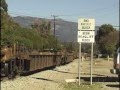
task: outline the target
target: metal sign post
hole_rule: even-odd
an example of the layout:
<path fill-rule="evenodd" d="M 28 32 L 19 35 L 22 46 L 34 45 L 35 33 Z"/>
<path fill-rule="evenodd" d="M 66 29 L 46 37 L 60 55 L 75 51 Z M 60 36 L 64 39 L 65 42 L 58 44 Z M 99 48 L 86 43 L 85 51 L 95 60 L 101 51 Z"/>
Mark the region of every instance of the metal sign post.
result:
<path fill-rule="evenodd" d="M 92 70 L 93 66 L 92 68 L 93 64 L 93 44 L 92 42 L 91 49 L 91 56 L 90 69 L 90 83 L 92 86 Z"/>
<path fill-rule="evenodd" d="M 92 43 L 91 49 L 91 53 L 90 68 L 90 83 L 92 86 L 92 73 L 93 59 L 93 43 L 95 42 L 94 37 L 95 39 L 95 30 L 94 32 L 95 28 L 95 19 L 81 18 L 79 19 L 78 20 L 78 41 L 80 45 L 79 48 L 79 53 L 78 68 L 79 82 L 79 86 L 80 84 L 80 74 L 81 70 L 80 72 L 81 66 L 80 68 L 81 60 L 81 44 L 84 43 Z"/>
<path fill-rule="evenodd" d="M 80 75 L 81 69 L 81 43 L 79 43 L 79 53 L 78 66 L 78 75 L 79 81 L 78 79 L 79 82 L 79 86 L 80 84 L 80 79 L 81 75 L 80 77 L 81 73 Z"/>

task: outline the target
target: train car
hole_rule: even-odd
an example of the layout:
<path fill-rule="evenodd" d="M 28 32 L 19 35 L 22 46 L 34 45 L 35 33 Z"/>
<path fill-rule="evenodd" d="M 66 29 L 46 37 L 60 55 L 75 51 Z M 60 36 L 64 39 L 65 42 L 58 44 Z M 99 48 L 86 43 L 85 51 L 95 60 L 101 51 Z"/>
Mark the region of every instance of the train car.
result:
<path fill-rule="evenodd" d="M 53 67 L 60 65 L 61 65 L 71 62 L 73 59 L 73 53 L 63 52 L 62 51 L 54 52 L 52 51 L 51 53 L 50 51 L 40 52 L 34 50 L 30 51 L 25 48 L 26 47 L 21 46 L 17 46 L 17 48 L 13 47 L 6 47 L 2 48 L 1 53 L 2 51 L 1 56 L 1 62 L 0 60 L 1 68 L 1 76 L 8 76 L 8 78 L 12 78 L 13 77 L 17 74 L 21 75 L 22 74 L 30 72 L 32 72 L 43 69 Z"/>

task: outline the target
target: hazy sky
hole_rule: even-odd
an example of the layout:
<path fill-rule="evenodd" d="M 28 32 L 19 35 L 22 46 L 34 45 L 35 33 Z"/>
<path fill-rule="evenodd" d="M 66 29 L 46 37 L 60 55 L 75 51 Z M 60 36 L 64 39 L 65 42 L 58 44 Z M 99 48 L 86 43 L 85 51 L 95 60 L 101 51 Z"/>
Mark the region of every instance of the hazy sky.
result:
<path fill-rule="evenodd" d="M 9 14 L 13 16 L 20 16 L 18 15 L 27 16 L 39 17 L 48 18 L 52 18 L 51 15 L 55 15 L 59 16 L 56 18 L 60 18 L 65 20 L 77 22 L 79 20 L 77 19 L 82 17 L 89 18 L 95 18 L 96 22 L 96 25 L 100 25 L 106 23 L 114 25 L 119 25 L 119 0 L 6 0 L 8 5 Z"/>

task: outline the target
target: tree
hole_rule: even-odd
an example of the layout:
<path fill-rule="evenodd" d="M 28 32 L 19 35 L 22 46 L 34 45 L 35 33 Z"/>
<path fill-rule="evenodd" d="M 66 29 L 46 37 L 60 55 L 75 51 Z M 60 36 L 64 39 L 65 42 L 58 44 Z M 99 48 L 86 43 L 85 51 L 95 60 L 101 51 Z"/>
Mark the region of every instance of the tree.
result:
<path fill-rule="evenodd" d="M 30 26 L 37 31 L 41 36 L 46 36 L 50 35 L 51 26 L 50 22 L 45 21 L 41 21 L 37 20 Z"/>
<path fill-rule="evenodd" d="M 8 6 L 5 0 L 1 0 L 0 6 L 2 10 L 4 10 L 6 13 L 8 10 Z"/>
<path fill-rule="evenodd" d="M 98 32 L 96 36 L 96 42 L 98 46 L 99 50 L 102 54 L 112 55 L 113 54 L 116 47 L 116 45 L 119 39 L 118 31 L 115 30 L 112 25 L 108 24 L 103 24 L 105 25 L 101 25 L 101 27 L 100 27 Z"/>
<path fill-rule="evenodd" d="M 14 45 L 12 44 L 17 43 L 21 45 L 23 44 L 25 46 L 29 48 L 41 50 L 54 48 L 58 48 L 59 45 L 57 46 L 58 43 L 55 37 L 51 35 L 50 34 L 51 25 L 49 21 L 48 22 L 46 21 L 41 21 L 39 24 L 39 22 L 32 25 L 32 27 L 33 29 L 24 28 L 20 27 L 20 25 L 14 22 L 12 18 L 8 15 L 7 10 L 7 5 L 5 1 L 6 0 L 2 0 L 1 9 L 2 13 L 1 14 L 1 20 L 2 18 L 1 23 L 1 44 L 2 46 L 6 45 L 4 46 L 11 44 L 9 45 Z"/>
<path fill-rule="evenodd" d="M 105 38 L 103 42 L 105 43 L 105 47 L 104 45 L 105 48 L 105 52 L 110 55 L 113 54 L 114 50 L 116 49 L 116 45 L 118 41 L 118 35 L 116 31 L 109 33 Z"/>
<path fill-rule="evenodd" d="M 99 40 L 101 36 L 102 37 L 103 37 L 107 35 L 111 32 L 115 30 L 112 25 L 108 24 L 105 24 L 101 25 L 97 33 L 97 38 L 95 39 Z"/>

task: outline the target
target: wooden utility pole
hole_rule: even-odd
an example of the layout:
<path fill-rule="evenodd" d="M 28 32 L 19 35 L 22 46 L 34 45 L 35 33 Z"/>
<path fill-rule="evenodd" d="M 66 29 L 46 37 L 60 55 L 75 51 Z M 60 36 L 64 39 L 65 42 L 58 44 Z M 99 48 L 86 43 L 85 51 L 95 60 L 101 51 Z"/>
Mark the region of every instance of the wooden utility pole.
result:
<path fill-rule="evenodd" d="M 56 30 L 55 24 L 56 26 L 55 20 L 56 22 L 56 17 L 59 17 L 55 15 L 52 15 L 54 19 L 54 37 L 56 34 L 55 30 Z"/>

